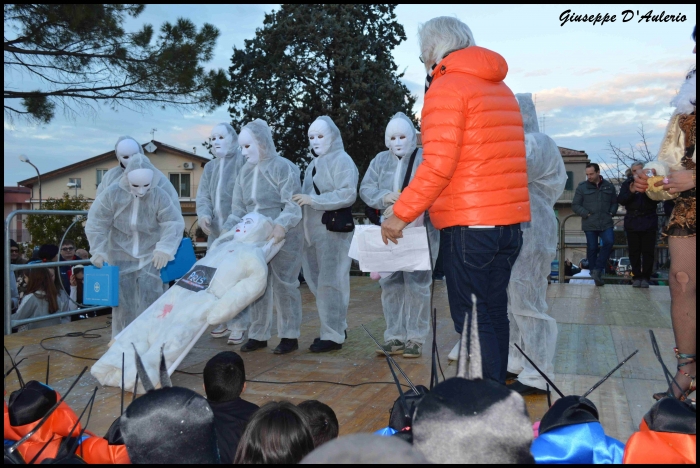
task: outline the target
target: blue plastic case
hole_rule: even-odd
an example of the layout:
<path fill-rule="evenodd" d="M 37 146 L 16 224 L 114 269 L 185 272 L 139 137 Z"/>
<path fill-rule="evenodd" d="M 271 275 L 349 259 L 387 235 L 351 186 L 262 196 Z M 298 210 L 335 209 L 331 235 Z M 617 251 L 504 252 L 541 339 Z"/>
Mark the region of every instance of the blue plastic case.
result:
<path fill-rule="evenodd" d="M 160 270 L 160 275 L 163 282 L 166 283 L 179 279 L 189 271 L 196 262 L 195 254 L 191 239 L 185 236 L 182 240 L 175 255 L 174 260 L 170 261 L 167 265 Z"/>
<path fill-rule="evenodd" d="M 115 307 L 119 305 L 119 267 L 109 265 L 105 262 L 102 268 L 97 268 L 93 266 L 86 266 L 84 269 L 84 276 L 83 303 L 87 305 L 104 306 L 110 306 Z"/>

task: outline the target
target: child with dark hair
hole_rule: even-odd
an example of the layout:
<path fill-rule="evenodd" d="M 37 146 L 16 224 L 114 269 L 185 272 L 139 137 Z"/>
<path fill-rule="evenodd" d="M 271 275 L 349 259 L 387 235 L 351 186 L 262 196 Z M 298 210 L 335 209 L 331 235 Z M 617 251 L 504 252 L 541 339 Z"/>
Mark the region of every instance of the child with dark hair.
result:
<path fill-rule="evenodd" d="M 259 407 L 240 398 L 246 387 L 245 369 L 243 360 L 236 352 L 226 351 L 218 354 L 208 361 L 203 372 L 204 388 L 207 399 L 213 411 L 218 443 L 222 464 L 232 464 L 239 442 L 249 420 Z"/>
<path fill-rule="evenodd" d="M 283 401 L 267 403 L 252 417 L 240 441 L 233 464 L 297 464 L 308 454 L 314 450 L 314 441 L 309 424 L 304 413 L 290 402 Z"/>
<path fill-rule="evenodd" d="M 54 268 L 37 268 L 26 270 L 28 277 L 26 293 L 22 300 L 16 313 L 12 314 L 12 319 L 17 320 L 40 317 L 70 310 L 69 298 L 57 280 L 57 276 Z M 55 325 L 68 322 L 70 318 L 56 318 L 20 326 L 18 331 L 22 331 Z"/>
<path fill-rule="evenodd" d="M 309 423 L 312 433 L 314 441 L 314 446 L 317 448 L 323 444 L 337 438 L 339 433 L 339 426 L 337 418 L 332 408 L 325 404 L 317 400 L 308 400 L 299 404 L 298 407 L 305 415 Z"/>

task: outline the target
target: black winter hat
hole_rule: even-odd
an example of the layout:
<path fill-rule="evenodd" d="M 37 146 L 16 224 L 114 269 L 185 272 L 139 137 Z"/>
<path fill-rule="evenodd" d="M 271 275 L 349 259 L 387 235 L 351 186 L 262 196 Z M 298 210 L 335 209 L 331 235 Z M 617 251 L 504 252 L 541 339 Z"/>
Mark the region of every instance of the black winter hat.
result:
<path fill-rule="evenodd" d="M 43 244 L 39 249 L 38 256 L 42 261 L 47 262 L 52 261 L 53 258 L 57 256 L 59 250 L 58 246 L 51 244 Z"/>

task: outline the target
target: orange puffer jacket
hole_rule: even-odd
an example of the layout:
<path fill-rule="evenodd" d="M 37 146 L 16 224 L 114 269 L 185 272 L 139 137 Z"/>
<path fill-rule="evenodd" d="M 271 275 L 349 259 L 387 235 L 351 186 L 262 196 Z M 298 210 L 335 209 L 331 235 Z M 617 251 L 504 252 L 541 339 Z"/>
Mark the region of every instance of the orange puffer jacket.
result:
<path fill-rule="evenodd" d="M 474 46 L 451 53 L 438 64 L 434 71 L 432 84 L 426 94 L 422 113 L 421 130 L 423 145 L 423 162 L 418 169 L 414 178 L 394 206 L 394 215 L 406 222 L 411 222 L 429 208 L 430 218 L 434 226 L 439 229 L 455 226 L 494 225 L 508 225 L 530 221 L 530 210 L 523 124 L 518 104 L 512 92 L 503 82 L 507 72 L 507 64 L 502 56 L 485 48 Z"/>

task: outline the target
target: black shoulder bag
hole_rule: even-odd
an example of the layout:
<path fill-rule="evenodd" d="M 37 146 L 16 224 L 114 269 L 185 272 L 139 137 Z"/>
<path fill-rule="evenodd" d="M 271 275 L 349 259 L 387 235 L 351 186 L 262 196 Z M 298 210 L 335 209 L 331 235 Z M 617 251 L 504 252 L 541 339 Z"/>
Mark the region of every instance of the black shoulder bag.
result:
<path fill-rule="evenodd" d="M 381 224 L 380 220 L 381 218 L 381 210 L 367 206 L 365 209 L 365 214 L 372 224 L 380 226 Z M 418 151 L 417 147 L 413 152 L 410 158 L 408 167 L 403 181 L 401 190 L 405 189 L 408 185 L 410 181 L 410 178 L 415 160 Z"/>
<path fill-rule="evenodd" d="M 341 208 L 340 210 L 325 211 L 322 217 L 322 222 L 326 227 L 327 230 L 333 232 L 350 232 L 354 231 L 354 222 L 352 214 L 352 207 Z M 314 166 L 312 173 L 312 183 L 316 194 L 320 195 L 321 193 L 313 180 L 316 173 L 316 167 Z"/>

